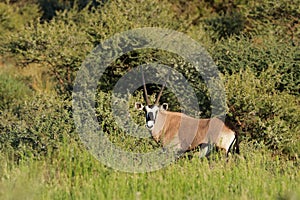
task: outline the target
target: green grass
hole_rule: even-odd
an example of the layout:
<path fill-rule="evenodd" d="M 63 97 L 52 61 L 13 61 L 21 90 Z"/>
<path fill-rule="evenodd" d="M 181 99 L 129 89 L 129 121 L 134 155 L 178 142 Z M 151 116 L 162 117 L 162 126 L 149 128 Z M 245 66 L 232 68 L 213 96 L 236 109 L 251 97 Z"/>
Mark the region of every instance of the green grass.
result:
<path fill-rule="evenodd" d="M 17 165 L 8 161 L 8 157 L 1 156 L 0 181 L 0 199 L 122 199 L 240 199 L 295 199 L 299 198 L 300 190 L 300 185 L 299 164 L 295 161 L 286 161 L 279 158 L 281 157 L 273 157 L 267 151 L 257 150 L 249 151 L 249 147 L 242 143 L 243 154 L 236 156 L 232 156 L 227 161 L 223 158 L 219 158 L 215 156 L 211 159 L 199 159 L 195 157 L 191 159 L 183 158 L 162 169 L 157 171 L 137 174 L 120 172 L 106 167 L 95 159 L 86 150 L 79 150 L 76 143 L 72 143 L 60 148 L 59 152 L 40 161 L 36 161 L 32 159 L 28 159 Z"/>

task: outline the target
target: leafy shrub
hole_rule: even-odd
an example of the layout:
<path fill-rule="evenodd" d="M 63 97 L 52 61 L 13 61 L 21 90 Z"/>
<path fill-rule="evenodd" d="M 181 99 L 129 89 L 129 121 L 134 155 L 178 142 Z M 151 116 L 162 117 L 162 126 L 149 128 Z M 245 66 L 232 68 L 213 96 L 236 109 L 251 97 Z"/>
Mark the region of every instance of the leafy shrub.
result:
<path fill-rule="evenodd" d="M 128 151 L 137 152 L 146 152 L 153 149 L 157 147 L 156 142 L 150 137 L 150 133 L 148 138 L 137 138 L 129 134 L 133 133 L 138 129 L 135 125 L 131 126 L 125 125 L 129 131 L 124 131 L 123 126 L 116 121 L 116 117 L 112 111 L 112 107 L 113 105 L 111 101 L 112 100 L 111 92 L 107 93 L 100 91 L 97 93 L 96 104 L 97 104 L 96 109 L 97 117 L 102 130 L 112 143 L 121 148 Z M 142 93 L 140 93 L 134 98 L 130 97 L 129 104 L 130 102 L 129 109 L 129 116 L 134 122 L 143 127 L 144 123 L 144 117 L 142 112 L 137 112 L 134 108 L 134 102 L 143 100 Z M 148 133 L 147 129 L 143 130 Z"/>
<path fill-rule="evenodd" d="M 246 20 L 242 13 L 236 12 L 232 12 L 234 13 L 231 13 L 216 17 L 211 19 L 207 19 L 206 22 L 208 26 L 213 32 L 212 37 L 216 39 L 228 38 L 230 36 L 234 35 L 238 35 L 244 30 L 245 26 Z"/>
<path fill-rule="evenodd" d="M 49 67 L 53 77 L 57 80 L 58 91 L 63 92 L 70 92 L 72 89 L 72 83 L 76 72 L 85 58 L 92 49 L 103 40 L 115 34 L 132 28 L 148 26 L 173 27 L 172 16 L 168 11 L 168 4 L 161 5 L 158 1 L 150 1 L 140 4 L 134 0 L 130 1 L 111 1 L 105 5 L 102 9 L 91 9 L 86 8 L 80 11 L 74 8 L 66 12 L 58 12 L 56 17 L 52 21 L 41 23 L 37 22 L 33 22 L 21 31 L 14 33 L 7 37 L 1 46 L 2 53 L 14 56 L 19 62 L 19 64 L 27 65 L 31 63 L 37 63 L 41 65 Z"/>
<path fill-rule="evenodd" d="M 70 113 L 70 103 L 67 101 L 63 101 L 52 95 L 38 95 L 14 106 L 14 110 L 1 110 L 0 119 L 0 152 L 13 156 L 14 160 L 17 161 L 25 156 L 33 156 L 37 159 L 47 154 L 52 152 L 56 149 L 63 143 L 67 142 L 69 137 L 74 131 L 74 127 Z M 73 139 L 77 137 L 72 134 Z"/>
<path fill-rule="evenodd" d="M 31 95 L 32 91 L 21 81 L 15 78 L 8 74 L 4 73 L 0 75 L 0 109 L 2 110 L 6 109 L 10 109 L 17 105 L 21 102 L 27 97 Z"/>
<path fill-rule="evenodd" d="M 275 1 L 265 0 L 246 3 L 240 0 L 228 1 L 198 1 L 184 2 L 180 0 L 150 1 L 141 2 L 136 0 L 118 1 L 108 1 L 101 7 L 76 7 L 69 1 L 53 1 L 52 11 L 47 14 L 53 15 L 53 10 L 59 10 L 51 20 L 43 22 L 36 20 L 40 15 L 35 7 L 17 8 L 16 12 L 6 4 L 0 4 L 1 34 L 0 50 L 2 56 L 10 56 L 17 60 L 18 64 L 25 66 L 34 63 L 49 69 L 52 77 L 56 79 L 57 90 L 62 94 L 71 92 L 76 72 L 89 52 L 102 41 L 117 33 L 134 28 L 149 26 L 167 28 L 184 31 L 205 44 L 225 77 L 228 94 L 229 115 L 232 121 L 240 125 L 240 130 L 245 139 L 266 145 L 275 151 L 293 156 L 299 154 L 299 125 L 299 101 L 300 73 L 299 68 L 299 14 L 299 9 L 293 1 Z M 7 150 L 13 153 L 18 160 L 22 155 L 31 153 L 38 156 L 48 152 L 63 139 L 59 136 L 74 133 L 70 115 L 70 103 L 50 96 L 35 96 L 29 100 L 22 97 L 28 93 L 18 80 L 1 76 L 1 107 L 10 109 L 1 110 L 1 136 L 1 151 Z M 97 115 L 105 131 L 113 141 L 121 145 L 134 144 L 123 147 L 142 151 L 153 148 L 151 142 L 143 140 L 137 142 L 122 131 L 115 122 L 110 109 L 111 90 L 116 81 L 128 70 L 143 63 L 155 61 L 171 66 L 186 76 L 194 87 L 199 98 L 199 106 L 205 108 L 204 117 L 210 116 L 210 108 L 207 89 L 193 67 L 180 58 L 161 51 L 152 51 L 148 52 L 132 52 L 117 60 L 106 72 L 106 79 L 100 80 L 103 91 L 99 94 Z M 173 94 L 167 90 L 162 100 L 171 101 L 172 111 L 178 108 Z M 149 92 L 155 94 L 158 89 L 157 85 L 150 85 Z M 138 91 L 136 99 L 141 97 Z M 140 123 L 141 118 L 134 117 Z M 210 30 L 205 31 L 208 25 Z M 185 9 L 180 9 L 182 4 Z"/>
<path fill-rule="evenodd" d="M 53 21 L 49 23 L 39 24 L 32 24 L 24 29 L 24 33 L 18 33 L 10 38 L 11 42 L 4 48 L 9 51 L 19 60 L 18 64 L 25 66 L 32 63 L 36 63 L 44 67 L 47 66 L 51 74 L 57 81 L 57 89 L 62 92 L 70 90 L 75 71 L 77 70 L 81 63 L 83 58 L 91 48 L 85 37 L 71 21 L 68 25 L 61 21 L 54 22 Z"/>
<path fill-rule="evenodd" d="M 100 5 L 100 1 L 94 0 L 79 0 L 75 1 L 69 0 L 36 0 L 39 5 L 40 6 L 43 13 L 42 17 L 40 18 L 43 20 L 50 20 L 54 17 L 55 17 L 57 12 L 62 11 L 67 11 L 76 8 L 78 9 L 78 11 L 83 9 L 87 6 L 92 6 L 96 7 Z"/>
<path fill-rule="evenodd" d="M 27 25 L 30 21 L 38 19 L 40 15 L 39 10 L 37 5 L 31 4 L 26 4 L 21 7 L 10 5 L 6 3 L 0 2 L 0 38 L 2 38 L 6 36 L 11 34 L 12 32 L 16 32 L 22 30 L 23 27 Z"/>
<path fill-rule="evenodd" d="M 293 0 L 281 1 L 264 0 L 259 2 L 250 4 L 249 8 L 243 10 L 247 19 L 247 28 L 248 32 L 257 34 L 257 33 L 265 35 L 275 34 L 282 40 L 294 46 L 299 46 L 300 39 L 299 19 L 300 15 L 300 11 L 297 3 Z"/>
<path fill-rule="evenodd" d="M 300 153 L 299 145 L 300 117 L 299 119 L 300 106 L 298 98 L 286 92 L 277 91 L 275 86 L 281 75 L 274 68 L 270 67 L 257 76 L 251 69 L 242 70 L 239 72 L 225 76 L 226 82 L 227 96 L 229 108 L 229 117 L 237 124 L 239 124 L 239 131 L 244 138 L 258 144 L 263 144 L 274 151 L 274 152 L 287 154 L 292 157 L 296 157 Z"/>
<path fill-rule="evenodd" d="M 211 53 L 221 72 L 235 73 L 250 67 L 255 74 L 259 75 L 263 71 L 267 70 L 268 68 L 272 68 L 281 75 L 274 87 L 280 91 L 286 91 L 295 95 L 299 94 L 300 85 L 299 83 L 300 79 L 299 52 L 299 48 L 287 43 L 283 42 L 276 36 L 269 35 L 268 38 L 261 36 L 252 37 L 252 39 L 244 37 L 232 37 L 225 41 L 220 41 L 211 49 Z"/>

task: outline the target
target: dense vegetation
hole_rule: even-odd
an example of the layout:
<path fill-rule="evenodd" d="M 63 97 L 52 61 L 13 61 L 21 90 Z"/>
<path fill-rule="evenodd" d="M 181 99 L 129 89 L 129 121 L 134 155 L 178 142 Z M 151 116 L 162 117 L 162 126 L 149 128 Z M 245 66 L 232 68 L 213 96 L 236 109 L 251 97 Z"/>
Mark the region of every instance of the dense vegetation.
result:
<path fill-rule="evenodd" d="M 183 199 L 296 199 L 300 194 L 300 162 L 299 158 L 300 150 L 300 31 L 299 26 L 300 12 L 298 0 L 279 1 L 263 0 L 256 1 L 230 0 L 211 0 L 197 1 L 165 0 L 93 1 L 81 0 L 77 1 L 61 0 L 21 0 L 17 1 L 0 1 L 0 194 L 0 199 L 133 199 Z M 120 32 L 141 27 L 161 27 L 183 32 L 203 45 L 212 57 L 219 69 L 226 90 L 227 118 L 241 136 L 241 155 L 232 157 L 227 160 L 216 155 L 209 159 L 183 158 L 159 171 L 142 174 L 129 174 L 115 171 L 103 165 L 88 153 L 80 141 L 74 125 L 72 110 L 72 92 L 74 79 L 82 63 L 93 49 L 104 40 Z M 157 144 L 149 138 L 139 139 L 129 136 L 116 123 L 111 112 L 111 91 L 117 81 L 133 67 L 154 61 L 170 66 L 182 73 L 195 89 L 199 102 L 202 117 L 210 117 L 211 111 L 208 90 L 202 80 L 196 75 L 193 66 L 182 58 L 171 53 L 157 50 L 141 50 L 126 54 L 119 58 L 109 66 L 99 81 L 99 89 L 96 102 L 96 112 L 104 131 L 114 143 L 128 151 L 145 152 L 157 148 Z M 170 110 L 178 110 L 178 104 L 173 94 L 167 89 L 161 100 L 170 102 Z M 137 123 L 143 124 L 142 114 L 132 110 L 129 112 Z M 152 99 L 160 87 L 152 83 L 148 88 Z M 142 100 L 141 90 L 135 92 L 130 102 L 132 108 L 135 100 Z"/>

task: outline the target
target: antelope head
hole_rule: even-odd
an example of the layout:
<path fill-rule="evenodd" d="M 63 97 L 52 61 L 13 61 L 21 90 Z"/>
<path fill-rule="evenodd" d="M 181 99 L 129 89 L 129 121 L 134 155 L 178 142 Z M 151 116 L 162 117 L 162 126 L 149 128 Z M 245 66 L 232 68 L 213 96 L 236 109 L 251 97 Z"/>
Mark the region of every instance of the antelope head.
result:
<path fill-rule="evenodd" d="M 144 98 L 146 102 L 146 103 L 145 107 L 142 103 L 138 102 L 135 103 L 135 109 L 144 111 L 145 112 L 146 124 L 146 128 L 150 130 L 152 130 L 155 124 L 156 119 L 157 115 L 160 110 L 167 110 L 168 108 L 168 104 L 166 103 L 161 104 L 163 105 L 159 105 L 159 101 L 163 91 L 165 84 L 162 87 L 158 95 L 154 104 L 151 104 L 148 97 L 145 81 L 144 74 L 142 71 L 143 86 L 144 90 Z"/>

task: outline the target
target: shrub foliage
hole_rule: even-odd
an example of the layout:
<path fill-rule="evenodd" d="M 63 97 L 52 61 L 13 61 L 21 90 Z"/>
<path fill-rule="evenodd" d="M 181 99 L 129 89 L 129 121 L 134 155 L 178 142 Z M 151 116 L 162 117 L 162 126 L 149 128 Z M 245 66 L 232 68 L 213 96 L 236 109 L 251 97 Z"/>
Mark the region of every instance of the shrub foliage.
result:
<path fill-rule="evenodd" d="M 263 0 L 246 2 L 241 0 L 188 1 L 174 0 L 155 1 L 151 0 L 141 1 L 136 0 L 122 1 L 51 1 L 50 11 L 46 9 L 45 1 L 24 1 L 0 3 L 0 50 L 2 59 L 13 58 L 19 67 L 29 68 L 32 63 L 47 69 L 52 77 L 56 86 L 55 95 L 49 96 L 40 96 L 26 86 L 27 82 L 0 74 L 1 105 L 0 128 L 1 151 L 13 152 L 18 158 L 28 154 L 41 155 L 53 148 L 67 135 L 75 138 L 70 105 L 73 82 L 77 72 L 87 55 L 102 41 L 120 32 L 140 27 L 162 27 L 184 32 L 207 48 L 218 66 L 224 80 L 227 94 L 228 117 L 236 126 L 244 141 L 249 141 L 258 146 L 262 145 L 267 147 L 275 153 L 288 155 L 292 158 L 299 158 L 299 118 L 300 108 L 299 100 L 300 60 L 299 41 L 300 35 L 299 26 L 300 10 L 294 0 L 284 1 Z M 121 143 L 126 136 L 113 120 L 110 108 L 110 91 L 118 79 L 135 66 L 154 61 L 171 66 L 182 73 L 193 86 L 197 94 L 203 117 L 210 116 L 209 94 L 203 81 L 196 73 L 194 67 L 178 56 L 155 50 L 131 52 L 112 63 L 103 79 L 99 81 L 100 93 L 98 105 L 102 108 L 98 114 L 106 131 L 117 143 Z M 162 100 L 169 101 L 172 110 L 178 109 L 174 95 L 167 90 Z M 152 144 L 144 146 L 148 141 L 139 141 L 134 143 L 143 150 L 151 149 Z M 150 85 L 149 90 L 150 94 L 154 94 L 160 88 L 156 85 Z M 135 119 L 141 123 L 139 114 L 132 111 Z M 141 98 L 140 91 L 136 91 L 134 99 Z"/>

